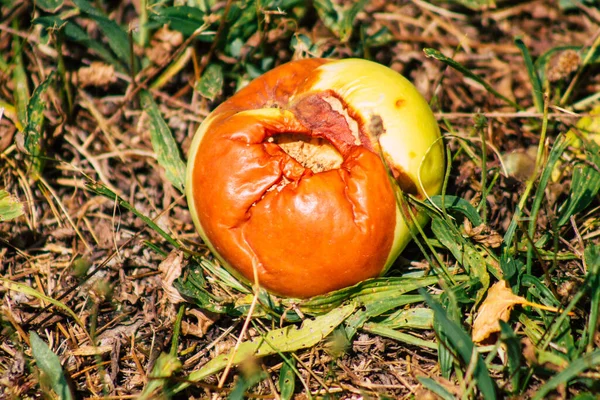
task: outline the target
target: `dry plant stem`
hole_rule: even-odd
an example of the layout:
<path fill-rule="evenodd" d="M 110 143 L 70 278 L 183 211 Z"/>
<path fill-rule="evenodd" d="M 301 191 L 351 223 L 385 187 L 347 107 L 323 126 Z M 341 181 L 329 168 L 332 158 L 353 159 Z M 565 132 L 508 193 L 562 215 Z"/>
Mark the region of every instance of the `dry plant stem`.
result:
<path fill-rule="evenodd" d="M 42 185 L 44 185 L 45 189 L 48 190 L 59 206 L 61 210 L 81 241 L 89 252 L 93 252 L 90 246 L 83 236 L 78 228 L 71 218 L 65 206 L 60 200 L 60 198 L 54 190 L 45 180 L 42 176 L 39 176 L 39 180 Z"/>
<path fill-rule="evenodd" d="M 119 248 L 114 250 L 98 267 L 90 271 L 81 281 L 64 291 L 64 292 L 55 298 L 58 302 L 63 299 L 74 291 L 106 266 L 114 257 L 118 255 L 121 250 L 127 246 L 144 232 L 148 229 L 145 225 L 141 230 L 125 241 Z M 28 325 L 42 314 L 54 306 L 50 304 L 41 309 L 37 314 L 26 320 L 23 324 Z M 47 321 L 52 316 L 50 315 L 39 322 L 40 325 Z M 156 216 L 153 220 L 156 220 L 162 216 L 162 214 Z"/>
<path fill-rule="evenodd" d="M 242 327 L 242 329 L 239 335 L 234 348 L 218 384 L 218 388 L 222 389 L 227 378 L 230 370 L 233 364 L 233 361 L 248 329 L 255 308 L 258 301 L 260 287 L 259 284 L 258 271 L 256 263 L 259 262 L 255 260 L 253 263 L 254 283 L 253 287 L 254 291 L 254 295 L 246 318 Z M 213 399 L 216 399 L 218 395 L 216 392 L 213 396 Z"/>
<path fill-rule="evenodd" d="M 113 116 L 107 120 L 107 124 L 111 125 L 116 123 L 121 116 L 123 109 L 128 103 L 132 99 L 136 96 L 139 91 L 143 89 L 148 89 L 148 83 L 158 75 L 162 69 L 169 64 L 185 50 L 197 36 L 201 34 L 207 27 L 207 25 L 203 25 L 194 32 L 194 33 L 179 46 L 177 50 L 172 53 L 162 66 L 158 68 L 154 71 L 140 83 L 136 84 L 134 88 L 126 93 L 122 101 L 114 112 Z M 93 133 L 94 135 L 98 132 L 99 128 L 96 128 Z"/>
<path fill-rule="evenodd" d="M 454 119 L 471 118 L 478 114 L 488 118 L 492 118 L 496 119 L 505 118 L 515 119 L 524 118 L 539 118 L 544 117 L 544 113 L 532 112 L 494 112 L 474 113 L 452 112 L 447 113 L 443 112 L 435 113 L 436 118 Z M 565 110 L 565 112 L 559 113 L 550 113 L 546 114 L 548 118 L 571 118 L 578 119 L 588 115 L 586 114 L 578 114 Z M 553 107 L 551 108 L 560 109 L 557 107 Z"/>
<path fill-rule="evenodd" d="M 9 164 L 9 165 L 17 174 L 20 186 L 25 194 L 26 202 L 28 206 L 29 212 L 25 214 L 27 219 L 28 225 L 32 231 L 36 231 L 38 226 L 37 221 L 36 214 L 34 208 L 33 194 L 24 173 L 8 156 L 9 152 L 7 151 L 0 155 L 0 159 L 2 159 Z"/>
<path fill-rule="evenodd" d="M 544 151 L 546 143 L 546 138 L 548 123 L 548 117 L 543 117 L 540 139 L 536 158 L 535 171 L 533 175 L 528 182 L 527 189 L 532 190 L 533 185 L 540 175 L 544 161 Z M 530 216 L 528 233 L 532 241 L 534 239 L 537 221 L 537 217 L 539 212 L 539 207 L 535 207 L 532 211 Z M 526 269 L 528 274 L 531 274 L 533 253 L 533 244 L 530 243 L 528 248 Z M 547 86 L 544 95 L 544 114 L 547 114 L 549 103 L 549 86 Z"/>
<path fill-rule="evenodd" d="M 226 24 L 228 15 L 232 4 L 233 0 L 227 0 L 227 2 L 216 33 L 210 48 L 206 56 L 203 60 L 197 73 L 198 76 L 201 76 L 204 70 L 212 58 L 216 50 L 219 41 L 220 35 L 221 35 Z"/>
<path fill-rule="evenodd" d="M 467 399 L 471 398 L 473 392 L 475 388 L 476 382 L 473 376 L 478 363 L 479 353 L 475 347 L 473 350 L 470 361 L 464 376 L 464 381 L 467 387 L 464 394 L 463 394 L 462 398 Z"/>

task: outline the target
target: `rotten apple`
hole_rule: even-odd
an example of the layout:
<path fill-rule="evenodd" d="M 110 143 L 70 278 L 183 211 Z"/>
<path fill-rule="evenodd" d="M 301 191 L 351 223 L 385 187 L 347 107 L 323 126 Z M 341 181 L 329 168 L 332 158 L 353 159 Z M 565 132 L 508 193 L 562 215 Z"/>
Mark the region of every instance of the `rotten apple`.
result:
<path fill-rule="evenodd" d="M 345 287 L 381 274 L 391 265 L 410 240 L 411 236 L 397 203 L 386 165 L 402 190 L 421 198 L 439 193 L 444 176 L 444 152 L 437 123 L 427 103 L 410 82 L 389 68 L 366 60 L 307 59 L 287 63 L 257 78 L 214 110 L 202 123 L 193 140 L 187 168 L 186 189 L 190 211 L 197 229 L 206 244 L 228 269 L 278 295 L 305 298 Z"/>

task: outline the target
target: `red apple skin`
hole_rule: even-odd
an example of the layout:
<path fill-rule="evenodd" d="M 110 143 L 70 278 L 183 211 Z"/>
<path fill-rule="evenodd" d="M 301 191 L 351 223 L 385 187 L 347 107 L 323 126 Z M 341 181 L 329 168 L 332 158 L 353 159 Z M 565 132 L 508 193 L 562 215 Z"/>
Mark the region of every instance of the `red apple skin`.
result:
<path fill-rule="evenodd" d="M 342 98 L 338 98 L 334 87 L 327 91 L 311 89 L 319 79 L 319 67 L 332 61 L 325 59 L 307 59 L 284 64 L 261 76 L 216 108 L 203 123 L 193 141 L 188 166 L 186 190 L 191 213 L 197 228 L 204 240 L 225 267 L 253 283 L 257 281 L 259 285 L 275 294 L 290 297 L 305 298 L 339 289 L 379 275 L 390 263 L 392 248 L 397 252 L 398 210 L 391 182 L 379 154 L 378 141 L 369 130 L 369 123 Z M 337 150 L 344 160 L 338 168 L 316 173 L 305 167 L 268 139 L 281 134 L 294 134 L 327 139 Z M 345 115 L 330 104 L 338 101 L 345 110 Z"/>

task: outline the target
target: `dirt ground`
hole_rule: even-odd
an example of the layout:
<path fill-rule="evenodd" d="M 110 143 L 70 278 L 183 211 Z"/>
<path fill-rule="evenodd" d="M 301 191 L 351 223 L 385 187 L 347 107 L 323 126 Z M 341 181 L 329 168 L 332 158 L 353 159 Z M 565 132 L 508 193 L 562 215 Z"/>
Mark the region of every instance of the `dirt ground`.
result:
<path fill-rule="evenodd" d="M 555 223 L 571 192 L 572 157 L 563 156 L 563 179 L 549 179 L 533 227 L 528 226 L 540 181 L 535 179 L 524 209 L 518 208 L 533 173 L 542 174 L 535 166 L 541 136 L 544 158 L 560 136 L 598 106 L 600 11 L 592 2 L 558 1 L 409 1 L 368 0 L 350 21 L 351 35 L 344 37 L 343 22 L 328 21 L 323 1 L 306 2 L 282 1 L 96 2 L 42 1 L 0 2 L 0 152 L 0 187 L 23 203 L 24 216 L 0 223 L 0 398 L 56 398 L 57 385 L 31 349 L 31 332 L 35 332 L 58 357 L 73 398 L 161 398 L 204 364 L 233 349 L 247 319 L 233 306 L 220 313 L 189 303 L 180 303 L 171 278 L 196 266 L 200 259 L 215 263 L 195 230 L 184 198 L 161 167 L 150 134 L 152 119 L 139 94 L 148 91 L 186 161 L 193 134 L 209 112 L 255 76 L 289 60 L 308 57 L 367 58 L 388 66 L 406 76 L 431 104 L 451 155 L 447 192 L 473 204 L 487 225 L 479 237 L 458 221 L 464 237 L 500 261 L 500 245 L 489 238 L 505 237 L 518 209 L 523 212 L 517 229 L 516 254 L 525 261 L 528 245 L 550 231 L 552 237 L 534 253 L 530 274 L 552 290 L 560 309 L 575 301 L 569 320 L 573 349 L 560 340 L 541 346 L 557 317 L 527 308 L 508 320 L 522 348 L 522 379 L 516 384 L 503 352 L 485 361 L 499 398 L 529 398 L 585 354 L 595 355 L 589 366 L 560 382 L 547 398 L 593 398 L 598 392 L 597 328 L 592 318 L 599 291 L 592 288 L 592 249 L 600 243 L 600 202 L 597 194 L 562 227 Z M 295 365 L 293 398 L 437 398 L 418 377 L 430 377 L 454 397 L 483 398 L 481 387 L 473 388 L 473 368 L 452 350 L 447 376 L 435 350 L 361 328 L 349 339 L 336 330 L 331 339 L 289 353 Z M 204 378 L 174 396 L 178 398 L 283 398 L 280 376 L 287 365 L 279 353 Z M 432 272 L 431 260 L 414 243 L 406 249 L 388 276 Z M 458 282 L 456 289 L 458 323 L 468 333 L 479 306 L 474 300 L 477 284 Z M 184 4 L 202 12 L 207 34 L 194 37 L 185 17 L 177 20 L 164 10 Z M 458 273 L 468 268 L 426 228 L 439 260 Z M 278 316 L 263 314 L 253 318 L 246 336 L 257 337 L 281 326 Z M 248 303 L 246 294 L 233 290 L 225 295 L 208 272 L 207 291 L 234 304 Z M 428 343 L 440 343 L 439 329 L 398 329 Z M 46 81 L 49 87 L 41 94 L 43 122 L 37 126 L 30 95 Z M 536 96 L 527 62 L 530 54 L 547 96 Z M 157 364 L 161 353 L 170 353 L 181 363 L 172 369 Z M 377 323 L 396 310 L 429 307 L 422 301 L 397 307 L 370 321 Z M 117 46 L 109 27 L 121 29 L 130 47 Z M 70 21 L 82 30 L 57 29 L 53 18 Z M 540 342 L 532 343 L 529 320 L 537 320 Z M 213 64 L 218 77 L 201 81 Z M 443 288 L 433 283 L 428 292 L 439 296 Z M 529 53 L 525 56 L 515 41 L 519 37 Z M 461 65 L 464 70 L 451 66 L 440 54 Z M 36 131 L 41 135 L 40 146 L 34 145 Z M 580 350 L 578 341 L 591 343 Z"/>

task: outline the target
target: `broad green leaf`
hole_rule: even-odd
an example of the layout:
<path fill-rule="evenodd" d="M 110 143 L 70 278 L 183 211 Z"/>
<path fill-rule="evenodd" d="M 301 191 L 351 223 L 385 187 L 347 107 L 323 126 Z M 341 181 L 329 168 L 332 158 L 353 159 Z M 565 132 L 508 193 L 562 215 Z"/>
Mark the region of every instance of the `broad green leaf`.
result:
<path fill-rule="evenodd" d="M 465 268 L 472 277 L 476 277 L 480 282 L 482 286 L 478 291 L 475 301 L 476 305 L 481 301 L 490 284 L 490 277 L 488 271 L 486 260 L 484 258 L 470 242 L 463 238 L 461 233 L 454 223 L 438 216 L 433 215 L 431 225 L 432 230 L 439 241 L 443 245 L 450 251 L 459 264 Z"/>
<path fill-rule="evenodd" d="M 151 20 L 159 22 L 162 24 L 168 24 L 172 30 L 176 30 L 187 36 L 191 36 L 199 28 L 205 24 L 204 19 L 206 13 L 195 7 L 181 6 L 158 8 L 157 13 L 151 16 Z"/>
<path fill-rule="evenodd" d="M 152 145 L 157 157 L 158 163 L 165 169 L 167 180 L 176 188 L 183 193 L 185 184 L 185 171 L 186 167 L 181 157 L 179 149 L 175 140 L 168 126 L 162 117 L 159 110 L 150 93 L 144 90 L 140 91 L 141 104 L 143 109 L 150 119 L 150 132 Z"/>
<path fill-rule="evenodd" d="M 32 331 L 29 336 L 32 353 L 38 367 L 49 379 L 51 387 L 61 400 L 71 400 L 74 398 L 66 379 L 58 356 L 52 352 L 48 346 L 36 333 Z"/>
<path fill-rule="evenodd" d="M 366 4 L 368 0 L 359 0 L 351 3 L 353 4 L 346 10 L 342 11 L 341 15 L 341 19 L 339 25 L 339 35 L 340 39 L 343 43 L 347 42 L 350 38 L 352 34 L 353 26 L 356 20 L 357 14 L 363 9 Z"/>
<path fill-rule="evenodd" d="M 338 12 L 333 3 L 332 0 L 314 0 L 313 5 L 315 8 L 319 17 L 325 26 L 332 30 L 337 30 L 338 19 L 339 17 Z"/>
<path fill-rule="evenodd" d="M 396 295 L 390 294 L 387 296 L 378 298 L 373 301 L 367 301 L 363 303 L 363 308 L 352 315 L 346 322 L 345 334 L 349 338 L 353 338 L 359 328 L 360 329 L 369 320 L 391 310 L 410 304 L 418 303 L 423 301 L 423 297 L 420 295 L 406 295 L 400 294 Z"/>
<path fill-rule="evenodd" d="M 230 315 L 242 315 L 240 311 L 234 310 L 234 299 L 218 297 L 207 291 L 207 284 L 204 278 L 204 268 L 212 273 L 215 270 L 225 270 L 224 268 L 218 267 L 213 267 L 211 263 L 205 260 L 201 260 L 199 265 L 194 265 L 189 268 L 189 271 L 184 278 L 180 278 L 174 282 L 174 286 L 185 299 L 203 309 L 219 314 L 226 313 Z"/>
<path fill-rule="evenodd" d="M 295 389 L 295 382 L 296 376 L 294 371 L 296 362 L 294 358 L 288 356 L 284 361 L 280 370 L 279 383 L 280 396 L 282 400 L 291 400 L 293 397 Z"/>
<path fill-rule="evenodd" d="M 367 35 L 366 32 L 363 33 L 364 39 L 364 47 L 375 47 L 384 46 L 394 41 L 394 37 L 390 30 L 386 27 L 383 27 L 371 35 Z M 361 24 L 361 30 L 366 31 L 365 26 Z"/>
<path fill-rule="evenodd" d="M 227 18 L 230 24 L 227 34 L 224 41 L 225 52 L 230 55 L 231 53 L 228 44 L 233 42 L 237 37 L 244 41 L 258 31 L 258 2 L 254 0 L 239 0 L 233 3 Z"/>
<path fill-rule="evenodd" d="M 448 317 L 445 311 L 439 303 L 434 300 L 423 288 L 420 292 L 424 296 L 427 303 L 433 310 L 435 315 L 435 319 L 438 320 L 444 332 L 455 353 L 459 355 L 465 365 L 469 365 L 474 362 L 473 376 L 480 391 L 481 397 L 490 400 L 496 399 L 496 388 L 493 381 L 490 377 L 485 364 L 467 333 L 457 324 Z"/>
<path fill-rule="evenodd" d="M 109 46 L 124 65 L 129 66 L 132 60 L 131 57 L 132 57 L 129 38 L 127 33 L 114 21 L 108 18 L 100 11 L 93 7 L 91 3 L 86 0 L 73 0 L 73 2 L 81 11 L 85 13 L 98 24 L 98 26 L 102 32 L 106 37 Z"/>
<path fill-rule="evenodd" d="M 35 19 L 34 23 L 39 24 L 45 27 L 49 30 L 56 29 L 63 29 L 66 39 L 76 42 L 84 46 L 102 58 L 103 60 L 112 65 L 120 71 L 126 71 L 125 65 L 118 60 L 109 49 L 108 49 L 101 43 L 89 37 L 89 35 L 79 25 L 74 22 L 62 19 L 56 16 L 44 16 Z"/>
<path fill-rule="evenodd" d="M 433 325 L 433 311 L 427 308 L 417 307 L 416 308 L 402 309 L 395 312 L 385 319 L 380 322 L 381 325 L 394 329 L 402 328 L 409 329 L 432 329 Z"/>
<path fill-rule="evenodd" d="M 196 89 L 203 97 L 207 98 L 212 101 L 221 93 L 224 81 L 223 68 L 220 64 L 216 63 L 210 63 L 207 67 L 197 85 Z"/>
<path fill-rule="evenodd" d="M 242 400 L 246 399 L 245 393 L 254 386 L 267 378 L 268 374 L 263 370 L 259 370 L 248 376 L 243 375 L 238 375 L 235 386 L 232 391 L 228 396 L 228 400 Z"/>
<path fill-rule="evenodd" d="M 347 42 L 351 37 L 353 25 L 356 19 L 357 14 L 363 9 L 367 2 L 366 0 L 360 0 L 353 2 L 342 3 L 339 5 L 329 0 L 315 0 L 313 3 L 319 17 L 326 27 L 330 29 L 335 35 L 339 37 L 342 42 Z"/>
<path fill-rule="evenodd" d="M 236 365 L 251 357 L 263 357 L 279 353 L 291 352 L 314 346 L 327 336 L 355 310 L 355 305 L 350 304 L 335 309 L 326 314 L 311 320 L 305 320 L 300 329 L 293 325 L 270 331 L 265 335 L 246 342 L 241 343 L 237 350 L 232 349 L 229 353 L 220 355 L 212 359 L 198 370 L 193 372 L 186 378 L 186 382 L 177 386 L 174 391 L 178 392 L 188 387 L 190 383 L 201 381 L 225 368 L 229 362 L 230 357 L 233 357 L 232 363 Z"/>
<path fill-rule="evenodd" d="M 44 113 L 46 103 L 43 98 L 44 95 L 53 79 L 53 73 L 35 89 L 27 107 L 27 123 L 24 132 L 24 147 L 31 159 L 35 180 L 40 175 L 44 165 L 43 155 L 43 135 Z"/>
<path fill-rule="evenodd" d="M 8 221 L 19 217 L 24 214 L 23 205 L 17 198 L 10 195 L 6 190 L 0 189 L 0 222 Z"/>
<path fill-rule="evenodd" d="M 340 305 L 345 301 L 350 299 L 361 304 L 371 304 L 371 308 L 377 307 L 387 301 L 392 301 L 397 300 L 397 297 L 420 288 L 435 284 L 439 281 L 439 277 L 430 276 L 419 278 L 395 277 L 370 279 L 359 283 L 351 287 L 346 288 L 323 295 L 313 297 L 303 301 L 292 300 L 290 305 L 297 304 L 302 312 L 306 314 L 321 314 L 329 311 Z"/>
<path fill-rule="evenodd" d="M 483 222 L 476 208 L 469 202 L 461 197 L 449 195 L 442 196 L 440 195 L 429 197 L 428 201 L 439 208 L 444 208 L 451 213 L 455 213 L 457 212 L 468 218 L 474 227 L 480 226 Z"/>
<path fill-rule="evenodd" d="M 36 0 L 35 5 L 45 11 L 51 13 L 55 12 L 63 6 L 64 0 Z"/>

